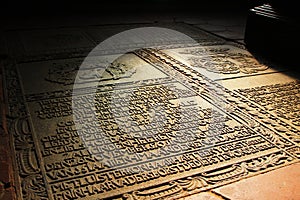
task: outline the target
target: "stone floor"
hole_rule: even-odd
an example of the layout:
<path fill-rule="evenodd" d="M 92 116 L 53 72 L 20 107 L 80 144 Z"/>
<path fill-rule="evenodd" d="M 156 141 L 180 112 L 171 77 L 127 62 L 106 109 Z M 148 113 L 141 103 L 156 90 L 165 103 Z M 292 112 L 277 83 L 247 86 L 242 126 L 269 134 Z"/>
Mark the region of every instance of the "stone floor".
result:
<path fill-rule="evenodd" d="M 164 22 L 182 22 L 189 24 L 207 32 L 211 33 L 227 40 L 236 42 L 240 44 L 244 44 L 244 35 L 247 17 L 247 13 L 243 12 L 239 13 L 220 13 L 186 14 L 147 15 L 139 17 L 127 15 L 125 19 L 123 16 L 113 18 L 100 16 L 79 17 L 77 20 L 76 17 L 52 18 L 47 17 L 38 19 L 35 18 L 30 20 L 17 18 L 10 21 L 3 20 L 5 25 L 1 31 L 3 33 L 8 30 L 23 29 L 21 28 L 32 29 L 39 29 L 48 28 L 82 26 L 105 24 L 126 24 L 141 23 Z M 215 200 L 219 199 L 248 200 L 253 200 L 260 199 L 264 200 L 273 199 L 280 199 L 295 200 L 300 199 L 300 167 L 299 162 L 280 168 L 221 186 L 206 191 L 181 198 L 183 200 L 193 200 L 200 199 Z M 1 128 L 0 153 L 0 200 L 4 200 L 15 199 L 15 190 L 14 186 L 10 184 L 13 177 L 13 170 L 11 164 L 11 155 L 7 151 L 7 147 L 9 139 L 7 132 L 8 127 L 6 127 L 4 122 Z M 4 55 L 8 53 L 3 44 L 0 48 L 0 54 Z M 5 105 L 1 104 L 1 117 L 3 114 Z M 0 91 L 1 102 L 3 102 L 3 91 Z M 6 39 L 0 37 L 0 44 Z M 230 83 L 227 84 L 230 88 Z"/>

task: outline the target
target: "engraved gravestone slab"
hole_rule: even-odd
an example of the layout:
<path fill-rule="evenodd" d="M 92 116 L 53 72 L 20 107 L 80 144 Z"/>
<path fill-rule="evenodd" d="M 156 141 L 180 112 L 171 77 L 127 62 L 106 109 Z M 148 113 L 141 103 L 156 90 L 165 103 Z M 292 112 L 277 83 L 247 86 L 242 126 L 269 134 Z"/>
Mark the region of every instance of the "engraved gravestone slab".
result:
<path fill-rule="evenodd" d="M 93 48 L 97 44 L 87 36 L 81 28 L 57 28 L 55 29 L 44 29 L 22 30 L 14 30 L 6 32 L 6 38 L 8 42 L 8 47 L 12 55 L 20 61 L 45 60 L 56 58 L 69 57 L 75 57 L 79 55 L 83 56 Z"/>
<path fill-rule="evenodd" d="M 267 73 L 272 73 L 280 71 L 284 71 L 284 69 L 267 64 L 257 60 L 253 55 L 243 48 L 241 48 L 236 45 L 224 44 L 225 45 L 203 46 L 189 47 L 173 49 L 168 49 L 163 51 L 163 52 L 184 63 L 188 65 L 193 69 L 203 74 L 213 80 L 226 79 L 230 79 L 234 78 L 254 75 Z"/>
<path fill-rule="evenodd" d="M 87 34 L 91 36 L 97 43 L 99 43 L 111 36 L 125 30 L 141 27 L 161 27 L 170 29 L 178 31 L 190 37 L 202 45 L 215 44 L 221 44 L 225 42 L 225 40 L 210 34 L 195 27 L 184 23 L 151 23 L 147 24 L 126 25 L 118 26 L 114 25 L 106 26 L 91 26 L 86 30 Z M 174 37 L 174 35 L 165 34 L 161 34 L 159 38 L 155 42 L 157 46 L 169 45 L 186 46 L 188 41 L 184 41 L 179 37 Z M 136 38 L 125 45 L 137 45 L 137 46 L 145 44 L 147 42 L 143 40 L 137 35 Z M 154 34 L 148 31 L 149 37 Z"/>
<path fill-rule="evenodd" d="M 250 68 L 255 61 L 244 51 L 233 46 L 215 45 L 202 43 L 209 52 L 222 51 L 195 62 L 204 66 L 208 59 L 216 69 L 227 69 L 229 61 L 239 66 L 237 79 L 214 78 L 221 81 L 214 81 L 211 75 L 192 66 L 176 54 L 172 54 L 173 49 L 169 51 L 157 49 L 141 49 L 122 55 L 93 56 L 88 64 L 93 73 L 88 73 L 84 70 L 77 71 L 84 58 L 68 58 L 15 64 L 5 67 L 5 82 L 6 88 L 8 125 L 13 141 L 15 166 L 17 170 L 16 175 L 16 188 L 19 199 L 150 199 L 177 198 L 206 190 L 299 161 L 299 130 L 297 126 L 276 115 L 254 100 L 251 92 L 245 95 L 243 89 L 250 87 L 233 87 L 232 81 L 237 80 L 243 72 L 242 68 Z M 96 71 L 110 59 L 114 60 L 105 71 Z M 185 47 L 184 51 L 192 52 L 196 49 L 204 49 L 200 42 L 199 47 Z M 73 85 L 76 75 L 81 80 L 80 85 L 73 90 Z M 260 95 L 266 95 L 263 83 L 258 90 Z M 278 86 L 272 86 L 272 91 L 276 91 Z M 96 91 L 90 90 L 91 86 L 96 86 Z M 268 71 L 266 66 L 256 65 Z M 250 75 L 239 79 L 251 79 Z M 288 90 L 292 90 L 296 84 L 292 84 Z M 220 70 L 211 72 L 219 75 Z M 264 76 L 279 74 L 273 72 Z M 92 112 L 86 108 L 93 108 Z"/>
<path fill-rule="evenodd" d="M 249 100 L 265 111 L 265 115 L 269 115 L 269 119 L 264 119 L 265 123 L 272 125 L 275 117 L 281 120 L 281 124 L 287 124 L 293 127 L 293 131 L 288 132 L 287 136 L 292 139 L 295 143 L 299 144 L 299 104 L 299 80 L 295 78 L 295 73 L 288 72 L 286 73 L 282 73 L 266 74 L 258 76 L 250 77 L 243 78 L 242 83 L 240 79 L 232 80 L 228 80 L 222 81 L 223 85 Z M 287 130 L 283 127 L 281 130 L 283 133 Z M 299 156 L 299 149 L 295 154 Z M 252 85 L 251 89 L 248 85 Z"/>
<path fill-rule="evenodd" d="M 20 62 L 36 61 L 43 60 L 69 58 L 80 57 L 84 57 L 98 45 L 101 42 L 110 37 L 116 34 L 126 30 L 142 27 L 164 27 L 179 31 L 187 35 L 203 45 L 212 44 L 220 44 L 226 42 L 224 40 L 200 30 L 195 27 L 182 23 L 149 23 L 145 24 L 117 25 L 110 25 L 92 26 L 72 28 L 65 27 L 63 28 L 55 28 L 27 30 L 14 30 L 6 31 L 5 35 L 9 45 L 8 46 L 10 53 Z M 96 55 L 112 54 L 116 54 L 116 51 L 135 46 L 135 47 L 139 48 L 155 46 L 161 46 L 165 48 L 189 46 L 191 41 L 184 41 L 172 35 L 166 35 L 162 34 L 157 41 L 153 41 L 152 43 L 145 41 L 138 36 L 131 40 L 121 44 L 112 44 Z M 152 33 L 148 32 L 150 38 Z"/>

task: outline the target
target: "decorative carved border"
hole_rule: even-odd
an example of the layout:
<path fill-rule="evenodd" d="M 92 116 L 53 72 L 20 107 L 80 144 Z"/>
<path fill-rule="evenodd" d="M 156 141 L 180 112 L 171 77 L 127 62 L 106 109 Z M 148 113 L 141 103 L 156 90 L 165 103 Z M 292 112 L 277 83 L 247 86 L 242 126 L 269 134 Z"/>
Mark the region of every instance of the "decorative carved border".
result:
<path fill-rule="evenodd" d="M 256 118 L 256 115 L 248 111 L 254 109 L 264 116 L 265 112 L 244 98 L 214 82 L 206 77 L 197 72 L 192 70 L 187 66 L 171 57 L 157 50 L 141 50 L 134 53 L 151 64 L 156 64 L 162 67 L 173 77 L 175 77 L 183 83 L 187 83 L 192 84 L 192 88 L 202 97 L 218 107 L 222 107 L 209 99 L 216 98 L 229 105 L 226 110 L 233 118 L 260 132 L 266 139 L 283 150 L 273 153 L 210 171 L 203 172 L 193 176 L 177 180 L 149 189 L 134 191 L 130 193 L 118 196 L 119 198 L 130 199 L 145 199 L 176 198 L 181 196 L 199 192 L 235 181 L 242 177 L 255 175 L 264 171 L 268 171 L 287 164 L 298 161 L 299 157 L 292 152 L 300 152 L 294 147 L 299 145 L 290 132 L 296 131 L 297 136 L 299 132 L 294 127 L 290 127 L 275 117 L 273 120 L 275 125 L 270 126 L 261 122 L 261 118 Z M 5 73 L 7 93 L 6 93 L 8 104 L 9 132 L 14 135 L 14 146 L 17 159 L 17 165 L 19 173 L 18 178 L 21 184 L 19 196 L 23 199 L 48 199 L 50 198 L 47 192 L 47 186 L 44 179 L 43 171 L 41 171 L 38 148 L 36 144 L 32 129 L 31 120 L 28 114 L 16 66 L 14 65 L 5 68 Z M 42 97 L 38 95 L 36 96 L 27 96 L 27 100 L 31 100 Z M 57 95 L 64 95 L 67 93 L 62 92 Z"/>
<path fill-rule="evenodd" d="M 22 90 L 15 63 L 10 65 L 5 67 L 5 83 L 7 103 L 7 111 L 8 111 L 7 115 L 8 133 L 13 135 L 13 147 L 15 151 L 15 157 L 17 170 L 16 177 L 16 182 L 19 183 L 19 188 L 17 185 L 17 195 L 19 199 L 29 200 L 33 199 L 37 199 L 44 200 L 49 199 L 45 182 L 41 168 L 40 163 L 38 159 L 38 149 L 36 145 L 35 141 L 28 111 L 26 107 Z"/>
<path fill-rule="evenodd" d="M 236 181 L 240 178 L 247 176 L 251 176 L 255 175 L 264 171 L 268 171 L 277 167 L 290 162 L 294 159 L 285 153 L 286 152 L 281 151 L 280 152 L 274 153 L 257 158 L 244 161 L 231 165 L 213 170 L 211 171 L 203 172 L 199 174 L 181 179 L 176 180 L 165 184 L 162 184 L 154 188 L 135 191 L 131 193 L 124 194 L 122 198 L 129 200 L 136 200 L 157 199 L 168 198 L 174 199 L 197 193 Z"/>
<path fill-rule="evenodd" d="M 300 131 L 298 127 L 289 125 L 282 120 L 278 118 L 270 113 L 266 112 L 264 108 L 258 106 L 244 97 L 240 95 L 236 92 L 228 89 L 204 76 L 204 75 L 190 68 L 186 65 L 176 60 L 167 54 L 155 49 L 145 50 L 142 52 L 137 52 L 137 55 L 151 63 L 150 59 L 157 61 L 152 61 L 153 63 L 159 61 L 160 63 L 170 67 L 182 73 L 181 77 L 182 76 L 186 76 L 189 80 L 189 82 L 197 85 L 196 87 L 201 88 L 201 93 L 198 94 L 213 104 L 216 102 L 211 102 L 211 99 L 218 99 L 226 105 L 229 105 L 224 109 L 231 115 L 235 118 L 241 121 L 241 120 L 249 126 L 255 128 L 253 127 L 258 127 L 259 124 L 270 129 L 291 143 L 298 146 L 300 145 L 299 137 Z M 264 123 L 261 121 L 268 121 L 268 123 Z M 215 105 L 221 107 L 223 105 Z M 240 116 L 244 116 L 242 120 Z"/>

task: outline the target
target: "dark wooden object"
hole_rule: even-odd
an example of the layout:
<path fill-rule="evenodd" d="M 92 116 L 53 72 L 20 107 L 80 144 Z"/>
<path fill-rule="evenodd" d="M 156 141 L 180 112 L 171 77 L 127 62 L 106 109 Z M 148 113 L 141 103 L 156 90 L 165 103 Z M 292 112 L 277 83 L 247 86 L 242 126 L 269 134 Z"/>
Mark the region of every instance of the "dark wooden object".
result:
<path fill-rule="evenodd" d="M 285 64 L 294 65 L 296 64 L 299 50 L 298 50 L 300 45 L 299 38 L 300 34 L 299 19 L 299 13 L 295 7 L 291 3 L 291 5 L 280 3 L 276 1 L 271 1 L 271 2 L 254 7 L 249 10 L 248 17 L 245 34 L 245 42 L 249 50 L 256 52 L 265 57 Z"/>

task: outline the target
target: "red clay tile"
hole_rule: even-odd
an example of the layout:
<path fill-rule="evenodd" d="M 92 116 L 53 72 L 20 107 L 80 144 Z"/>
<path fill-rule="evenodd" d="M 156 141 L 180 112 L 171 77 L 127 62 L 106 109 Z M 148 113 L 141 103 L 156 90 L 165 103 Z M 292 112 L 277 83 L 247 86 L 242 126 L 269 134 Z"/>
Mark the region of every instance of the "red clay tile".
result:
<path fill-rule="evenodd" d="M 0 162 L 0 181 L 5 182 L 3 183 L 7 183 L 11 181 L 9 176 L 10 168 L 9 164 L 8 163 Z"/>
<path fill-rule="evenodd" d="M 246 179 L 215 189 L 214 191 L 219 194 L 230 199 L 237 200 L 270 200 L 268 199 L 277 200 L 300 200 L 300 163 L 298 163 L 285 167 L 263 174 Z"/>
<path fill-rule="evenodd" d="M 223 199 L 221 198 L 217 195 L 211 192 L 203 192 L 201 193 L 185 197 L 179 200 L 219 200 Z"/>
<path fill-rule="evenodd" d="M 15 194 L 13 189 L 8 189 L 6 190 L 0 191 L 0 200 L 14 200 L 16 199 Z"/>

